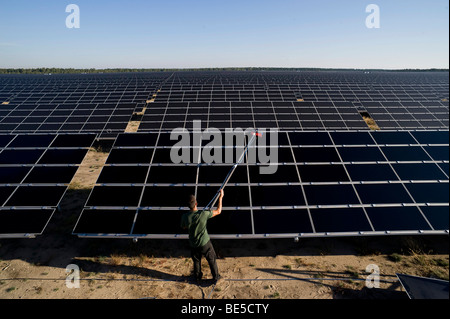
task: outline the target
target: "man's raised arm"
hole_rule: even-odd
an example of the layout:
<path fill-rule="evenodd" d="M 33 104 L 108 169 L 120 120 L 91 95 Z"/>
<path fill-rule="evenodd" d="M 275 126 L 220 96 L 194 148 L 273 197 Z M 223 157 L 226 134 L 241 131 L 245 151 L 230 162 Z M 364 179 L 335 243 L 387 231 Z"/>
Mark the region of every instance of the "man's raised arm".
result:
<path fill-rule="evenodd" d="M 213 216 L 211 217 L 214 217 L 221 214 L 222 210 L 222 201 L 224 194 L 224 193 L 223 189 L 222 189 L 219 196 L 217 209 L 213 211 Z"/>

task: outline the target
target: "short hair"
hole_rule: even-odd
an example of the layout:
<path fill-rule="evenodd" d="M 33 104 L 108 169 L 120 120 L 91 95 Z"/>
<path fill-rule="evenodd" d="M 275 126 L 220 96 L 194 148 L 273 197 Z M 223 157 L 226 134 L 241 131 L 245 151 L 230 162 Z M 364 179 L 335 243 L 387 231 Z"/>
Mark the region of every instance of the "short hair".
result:
<path fill-rule="evenodd" d="M 190 195 L 189 197 L 188 206 L 191 210 L 192 209 L 196 206 L 197 202 L 196 197 L 194 195 Z"/>

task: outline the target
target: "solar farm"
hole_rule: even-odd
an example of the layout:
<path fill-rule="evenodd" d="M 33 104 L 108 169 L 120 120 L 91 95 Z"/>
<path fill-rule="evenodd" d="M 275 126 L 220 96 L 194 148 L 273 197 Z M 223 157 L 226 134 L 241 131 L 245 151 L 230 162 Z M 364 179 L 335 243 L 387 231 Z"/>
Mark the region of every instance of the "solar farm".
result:
<path fill-rule="evenodd" d="M 265 133 L 250 149 L 234 172 L 225 189 L 223 214 L 208 223 L 208 231 L 212 239 L 232 239 L 384 236 L 399 235 L 449 235 L 449 103 L 448 72 L 320 71 L 213 72 L 175 72 L 57 75 L 0 75 L 0 238 L 32 238 L 44 234 L 56 211 L 64 219 L 64 211 L 60 205 L 69 185 L 90 149 L 98 143 L 108 143 L 112 146 L 95 184 L 74 223 L 71 236 L 83 238 L 186 239 L 188 234 L 180 226 L 181 215 L 188 210 L 185 204 L 190 193 L 196 195 L 201 209 L 212 199 L 248 142 L 244 130 L 257 130 Z M 180 140 L 171 138 L 174 131 L 186 134 L 191 143 L 182 150 L 189 154 L 189 162 L 174 162 L 171 152 Z M 236 138 L 213 148 L 209 144 L 212 132 L 224 142 L 229 131 Z M 270 174 L 261 173 L 268 164 L 277 169 Z M 200 131 L 201 139 L 194 139 L 196 126 Z M 251 151 L 265 156 L 251 158 Z M 234 142 L 243 137 L 244 146 Z M 268 153 L 275 156 L 267 163 Z"/>

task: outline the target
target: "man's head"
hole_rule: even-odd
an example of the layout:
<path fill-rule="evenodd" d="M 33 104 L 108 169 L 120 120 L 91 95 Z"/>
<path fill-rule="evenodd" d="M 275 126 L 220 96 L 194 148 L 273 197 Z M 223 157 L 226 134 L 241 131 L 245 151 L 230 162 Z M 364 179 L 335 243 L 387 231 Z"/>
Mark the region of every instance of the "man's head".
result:
<path fill-rule="evenodd" d="M 188 206 L 191 210 L 194 210 L 197 206 L 197 201 L 195 196 L 194 195 L 190 195 L 189 197 Z"/>

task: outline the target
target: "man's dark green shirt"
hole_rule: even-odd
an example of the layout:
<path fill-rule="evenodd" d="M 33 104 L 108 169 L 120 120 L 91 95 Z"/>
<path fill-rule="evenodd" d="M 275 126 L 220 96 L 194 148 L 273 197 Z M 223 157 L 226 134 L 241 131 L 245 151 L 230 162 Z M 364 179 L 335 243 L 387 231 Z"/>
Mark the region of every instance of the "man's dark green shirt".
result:
<path fill-rule="evenodd" d="M 183 214 L 181 220 L 181 228 L 187 228 L 189 233 L 189 238 L 190 246 L 194 248 L 202 247 L 207 244 L 210 239 L 206 226 L 207 226 L 207 222 L 213 215 L 213 211 L 190 211 L 190 212 Z"/>

